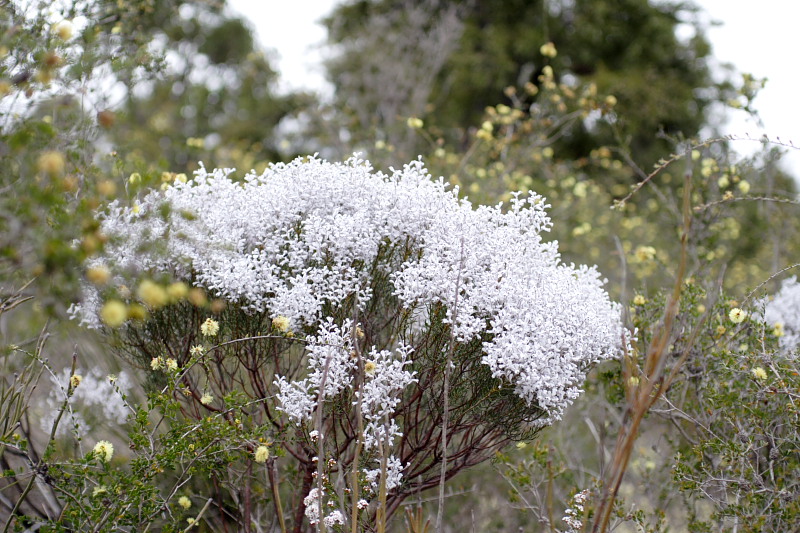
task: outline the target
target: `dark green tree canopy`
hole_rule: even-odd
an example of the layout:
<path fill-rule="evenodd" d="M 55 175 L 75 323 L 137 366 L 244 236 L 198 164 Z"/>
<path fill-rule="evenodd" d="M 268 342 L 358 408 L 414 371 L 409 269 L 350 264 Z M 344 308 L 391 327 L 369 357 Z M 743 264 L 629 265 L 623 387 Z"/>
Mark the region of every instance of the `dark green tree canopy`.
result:
<path fill-rule="evenodd" d="M 551 65 L 559 83 L 595 82 L 599 92 L 615 95 L 619 117 L 613 134 L 580 127 L 565 140 L 566 155 L 580 157 L 599 144 L 627 143 L 640 160 L 649 163 L 669 149 L 655 140 L 659 132 L 695 136 L 706 121 L 705 112 L 710 101 L 721 99 L 719 88 L 712 82 L 706 60 L 711 50 L 700 29 L 695 27 L 695 37 L 683 41 L 676 36 L 676 30 L 693 8 L 685 4 L 639 0 L 510 0 L 496 1 L 454 0 L 435 2 L 428 0 L 408 0 L 400 3 L 382 0 L 355 0 L 339 6 L 327 20 L 330 42 L 338 47 L 340 55 L 328 63 L 330 77 L 336 87 L 339 105 L 353 108 L 359 102 L 377 113 L 373 120 L 397 120 L 400 116 L 380 117 L 380 103 L 400 83 L 411 84 L 404 78 L 422 71 L 430 77 L 417 80 L 419 84 L 428 83 L 425 102 L 402 110 L 397 115 L 421 116 L 429 126 L 441 129 L 444 135 L 459 137 L 471 126 L 479 125 L 486 106 L 503 102 L 503 90 L 510 86 L 521 87 L 528 82 L 536 84 L 544 66 Z M 391 63 L 401 58 L 420 57 L 421 64 L 416 69 L 375 71 L 369 56 L 378 54 Z M 547 58 L 540 49 L 547 42 L 553 42 L 559 54 Z M 376 74 L 393 75 L 381 85 L 365 81 Z M 414 36 L 400 42 L 390 35 L 393 31 Z M 418 11 L 429 13 L 421 24 L 414 24 Z M 444 51 L 448 55 L 438 63 L 429 58 Z M 431 34 L 450 32 L 434 42 Z M 426 50 L 411 49 L 435 44 L 439 47 Z"/>

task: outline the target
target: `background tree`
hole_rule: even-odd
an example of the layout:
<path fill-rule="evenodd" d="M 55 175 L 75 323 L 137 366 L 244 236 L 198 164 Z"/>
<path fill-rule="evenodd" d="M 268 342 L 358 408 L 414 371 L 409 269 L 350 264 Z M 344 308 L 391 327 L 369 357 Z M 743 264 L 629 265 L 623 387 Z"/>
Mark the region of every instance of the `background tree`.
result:
<path fill-rule="evenodd" d="M 360 121 L 361 130 L 367 125 L 394 141 L 393 129 L 408 116 L 423 117 L 434 137 L 464 141 L 466 132 L 482 122 L 486 107 L 500 103 L 513 106 L 512 98 L 500 96 L 507 87 L 523 88 L 527 82 L 541 88 L 539 77 L 547 64 L 556 71 L 555 83 L 573 87 L 580 83 L 594 83 L 600 93 L 613 95 L 617 102 L 614 128 L 598 128 L 593 120 L 580 122 L 559 143 L 564 158 L 584 158 L 591 149 L 606 145 L 624 144 L 636 155 L 635 159 L 646 169 L 671 147 L 657 137 L 661 133 L 694 137 L 707 122 L 706 111 L 710 102 L 727 99 L 729 86 L 712 82 L 707 61 L 711 50 L 700 28 L 691 24 L 692 9 L 685 4 L 656 3 L 645 0 L 510 1 L 497 2 L 408 0 L 402 3 L 367 0 L 345 2 L 326 20 L 331 44 L 339 53 L 328 64 L 329 76 L 336 89 L 336 104 L 357 116 L 372 109 L 371 122 Z M 399 88 L 413 85 L 414 96 L 392 106 Z M 681 23 L 692 27 L 695 36 L 681 40 L 675 33 Z M 423 23 L 412 24 L 419 9 L 428 11 Z M 413 76 L 417 70 L 425 70 L 425 77 Z M 377 58 L 392 58 L 381 65 Z M 550 41 L 557 48 L 542 47 Z"/>

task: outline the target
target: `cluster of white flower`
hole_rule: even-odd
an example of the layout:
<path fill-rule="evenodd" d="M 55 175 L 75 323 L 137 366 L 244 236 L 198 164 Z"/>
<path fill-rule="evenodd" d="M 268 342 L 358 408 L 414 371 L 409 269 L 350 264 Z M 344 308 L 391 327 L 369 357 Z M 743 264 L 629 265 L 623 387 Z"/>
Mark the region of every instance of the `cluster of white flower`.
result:
<path fill-rule="evenodd" d="M 779 337 L 781 347 L 787 352 L 793 352 L 800 343 L 800 284 L 795 276 L 785 279 L 780 290 L 772 298 L 766 302 L 765 311 L 765 321 L 775 328 L 775 332 Z"/>
<path fill-rule="evenodd" d="M 102 221 L 102 231 L 110 237 L 105 256 L 99 259 L 116 272 L 166 271 L 189 280 L 246 309 L 287 318 L 292 326 L 320 324 L 319 336 L 335 335 L 337 342 L 320 341 L 309 351 L 317 362 L 311 371 L 322 371 L 318 363 L 332 356 L 324 396 L 344 385 L 339 378 L 352 370 L 347 353 L 350 334 L 341 333 L 352 326 L 327 323 L 321 309 L 352 296 L 362 309 L 371 298 L 372 274 L 377 270 L 389 275 L 395 294 L 414 317 L 424 319 L 431 306 L 443 303 L 457 339 L 467 341 L 485 333 L 490 339 L 484 345 L 484 363 L 528 402 L 538 402 L 554 420 L 577 395 L 586 369 L 592 362 L 618 354 L 622 332 L 618 306 L 610 301 L 594 268 L 561 265 L 556 243 L 543 243 L 541 233 L 550 229 L 544 198 L 535 194 L 515 196 L 508 211 L 499 206 L 474 208 L 441 180 L 433 180 L 418 160 L 388 175 L 373 172 L 368 163 L 354 158 L 338 165 L 311 158 L 271 166 L 262 175 L 248 174 L 241 183 L 228 178 L 232 170 L 197 171 L 193 179 L 145 196 L 135 211 L 115 203 Z M 280 384 L 284 411 L 296 420 L 306 417 L 313 407 L 314 389 L 322 382 L 311 377 L 301 382 Z M 98 298 L 89 291 L 79 315 L 96 325 Z M 395 373 L 404 371 L 402 353 Z M 173 215 L 163 217 L 165 201 Z M 405 255 L 386 253 L 387 249 L 406 251 Z"/>
<path fill-rule="evenodd" d="M 356 392 L 356 396 L 361 399 L 361 411 L 367 423 L 364 433 L 364 444 L 367 449 L 384 444 L 393 446 L 395 437 L 403 436 L 393 416 L 395 408 L 400 401 L 400 396 L 403 390 L 410 384 L 417 381 L 414 376 L 415 372 L 405 370 L 406 366 L 411 364 L 410 356 L 411 348 L 401 345 L 396 349 L 394 353 L 387 350 L 377 351 L 374 347 L 367 357 L 372 367 L 372 371 L 366 373 L 362 390 Z"/>
<path fill-rule="evenodd" d="M 115 377 L 105 375 L 97 369 L 93 369 L 84 374 L 77 374 L 72 378 L 73 389 L 70 398 L 70 423 L 62 422 L 57 429 L 57 435 L 66 435 L 72 433 L 84 437 L 92 428 L 92 423 L 108 424 L 106 423 L 124 424 L 130 411 L 121 395 L 126 393 L 131 387 L 131 379 L 124 371 Z M 42 406 L 43 412 L 39 420 L 42 431 L 49 432 L 66 396 L 71 375 L 70 368 L 65 368 L 59 373 L 50 376 L 53 385 Z M 80 376 L 79 386 L 75 386 L 77 376 Z"/>
<path fill-rule="evenodd" d="M 308 375 L 303 380 L 290 381 L 281 375 L 274 383 L 279 390 L 277 397 L 281 409 L 293 421 L 299 423 L 310 420 L 316 408 L 320 390 L 323 389 L 322 400 L 332 397 L 348 388 L 353 389 L 357 361 L 353 344 L 354 330 L 352 321 L 348 320 L 340 327 L 329 318 L 320 324 L 317 337 L 307 337 Z M 367 424 L 364 434 L 364 442 L 367 449 L 387 441 L 391 446 L 395 437 L 403 435 L 392 416 L 400 395 L 407 385 L 415 381 L 414 373 L 403 368 L 411 363 L 409 347 L 401 345 L 394 351 L 372 349 L 367 356 L 371 369 L 366 375 L 362 390 L 356 392 L 356 404 L 361 398 L 361 409 Z M 315 429 L 311 435 L 312 439 L 319 435 Z"/>
<path fill-rule="evenodd" d="M 566 509 L 562 520 L 567 525 L 568 529 L 563 533 L 579 533 L 583 531 L 583 524 L 582 519 L 584 516 L 585 512 L 584 504 L 588 497 L 588 490 L 584 490 L 575 494 L 571 499 L 569 503 L 569 507 Z"/>
<path fill-rule="evenodd" d="M 386 484 L 386 490 L 388 491 L 399 485 L 402 480 L 403 464 L 399 459 L 392 455 L 388 457 L 387 461 Z M 365 477 L 371 489 L 376 493 L 379 491 L 379 485 L 381 468 L 369 470 L 364 470 Z"/>
<path fill-rule="evenodd" d="M 303 502 L 305 506 L 305 515 L 308 519 L 310 524 L 315 526 L 319 521 L 319 492 L 318 488 L 312 488 L 309 493 L 304 499 Z M 337 510 L 334 510 L 326 516 L 322 520 L 326 527 L 331 528 L 335 525 L 341 525 L 345 524 L 345 518 L 341 511 Z"/>

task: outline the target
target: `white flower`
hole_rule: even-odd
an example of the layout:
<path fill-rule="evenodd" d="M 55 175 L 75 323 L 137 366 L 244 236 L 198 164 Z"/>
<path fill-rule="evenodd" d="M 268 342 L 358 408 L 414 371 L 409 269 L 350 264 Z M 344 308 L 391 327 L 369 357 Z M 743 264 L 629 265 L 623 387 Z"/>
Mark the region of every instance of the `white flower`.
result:
<path fill-rule="evenodd" d="M 399 485 L 402 479 L 403 466 L 400 460 L 394 456 L 390 456 L 387 461 L 387 466 L 386 487 L 387 491 L 392 489 Z M 380 477 L 381 469 L 379 468 L 363 471 L 371 489 L 377 493 L 379 489 Z"/>
<path fill-rule="evenodd" d="M 308 519 L 310 524 L 314 525 L 319 522 L 319 506 L 318 499 L 319 492 L 317 488 L 312 488 L 309 493 L 304 499 L 303 502 L 305 506 L 305 515 Z"/>
<path fill-rule="evenodd" d="M 771 300 L 766 301 L 764 320 L 774 327 L 774 333 L 779 337 L 780 347 L 788 353 L 795 351 L 800 343 L 800 284 L 795 276 L 784 280 L 780 289 Z"/>
<path fill-rule="evenodd" d="M 71 408 L 68 412 L 68 417 L 59 424 L 56 435 L 61 436 L 73 433 L 83 437 L 96 425 L 124 424 L 131 411 L 123 397 L 131 387 L 130 377 L 124 370 L 111 381 L 99 368 L 83 372 L 80 387 L 73 387 L 70 403 Z M 52 385 L 46 398 L 42 400 L 41 411 L 45 414 L 39 419 L 40 427 L 49 433 L 61 405 L 65 399 L 70 381 L 70 368 L 65 368 L 59 373 L 50 376 Z"/>
<path fill-rule="evenodd" d="M 322 520 L 326 527 L 330 528 L 338 524 L 343 525 L 345 522 L 343 514 L 339 510 L 335 510 Z"/>

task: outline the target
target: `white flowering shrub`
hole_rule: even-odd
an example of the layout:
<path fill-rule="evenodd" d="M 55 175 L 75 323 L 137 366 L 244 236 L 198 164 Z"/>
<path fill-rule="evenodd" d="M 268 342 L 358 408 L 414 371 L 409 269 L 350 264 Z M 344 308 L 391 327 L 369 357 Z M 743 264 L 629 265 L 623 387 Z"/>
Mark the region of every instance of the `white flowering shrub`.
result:
<path fill-rule="evenodd" d="M 93 259 L 89 270 L 108 272 L 101 283 L 87 284 L 84 302 L 72 310 L 87 326 L 107 328 L 119 350 L 150 371 L 156 384 L 165 371 L 173 372 L 183 393 L 179 398 L 188 417 L 230 413 L 232 423 L 248 425 L 278 444 L 294 464 L 300 500 L 314 493 L 343 511 L 327 521 L 339 524 L 353 509 L 374 514 L 376 505 L 361 505 L 358 485 L 371 500 L 378 496 L 381 467 L 386 471 L 387 510 L 390 514 L 406 496 L 438 484 L 443 423 L 448 425 L 447 476 L 492 457 L 501 447 L 554 421 L 578 395 L 587 370 L 593 363 L 619 354 L 622 336 L 618 305 L 611 303 L 595 268 L 561 264 L 556 242 L 545 242 L 541 236 L 551 228 L 544 198 L 536 194 L 514 195 L 509 206 L 474 207 L 441 179 L 433 180 L 418 160 L 388 174 L 373 171 L 368 162 L 354 158 L 339 165 L 308 157 L 235 180 L 230 169 L 198 170 L 192 179 L 146 195 L 132 208 L 113 203 L 100 222 L 108 241 L 104 254 Z M 345 473 L 354 495 L 352 506 L 331 476 Z M 202 298 L 187 296 L 186 284 L 217 299 L 207 308 Z M 306 511 L 319 521 L 319 511 L 303 510 L 293 518 L 300 521 Z M 178 281 L 167 289 L 149 279 Z M 444 372 L 450 371 L 448 390 L 444 390 Z"/>
<path fill-rule="evenodd" d="M 56 435 L 63 436 L 71 433 L 81 437 L 85 436 L 97 423 L 123 425 L 132 411 L 126 404 L 124 396 L 132 387 L 131 377 L 124 371 L 117 376 L 108 376 L 96 369 L 92 369 L 85 373 L 76 374 L 80 379 L 69 394 L 69 423 L 58 425 Z M 49 432 L 59 412 L 59 408 L 67 397 L 71 378 L 75 379 L 70 369 L 65 367 L 60 373 L 50 375 L 50 386 L 47 397 L 43 399 L 39 408 L 42 414 L 38 421 L 43 432 Z"/>
<path fill-rule="evenodd" d="M 764 316 L 766 322 L 774 327 L 773 333 L 779 337 L 780 346 L 787 352 L 794 352 L 800 342 L 800 286 L 795 275 L 783 281 L 781 288 L 775 295 L 766 301 Z"/>

